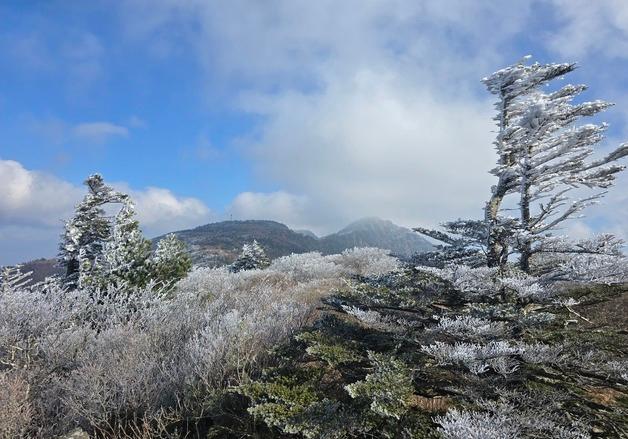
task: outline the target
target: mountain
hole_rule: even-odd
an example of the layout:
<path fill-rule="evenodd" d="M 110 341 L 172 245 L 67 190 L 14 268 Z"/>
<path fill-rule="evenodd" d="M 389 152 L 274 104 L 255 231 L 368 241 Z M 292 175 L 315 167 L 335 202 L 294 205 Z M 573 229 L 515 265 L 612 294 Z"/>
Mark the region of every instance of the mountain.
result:
<path fill-rule="evenodd" d="M 257 240 L 266 251 L 267 255 L 272 259 L 292 253 L 302 253 L 310 251 L 316 248 L 317 239 L 294 231 L 283 224 L 274 221 L 260 220 L 249 220 L 245 221 L 226 221 L 209 224 L 192 229 L 174 232 L 176 236 L 187 244 L 195 264 L 206 266 L 217 266 L 232 263 L 241 251 L 243 244 Z M 153 241 L 157 242 L 161 237 L 158 237 Z"/>
<path fill-rule="evenodd" d="M 348 248 L 369 246 L 387 249 L 397 256 L 408 257 L 416 253 L 430 250 L 432 246 L 425 239 L 408 229 L 378 218 L 366 218 L 353 223 L 336 233 L 319 238 L 311 232 L 302 230 L 296 231 L 279 222 L 264 220 L 226 221 L 208 224 L 193 229 L 173 232 L 187 244 L 195 264 L 206 266 L 217 266 L 231 263 L 240 253 L 242 245 L 255 239 L 260 243 L 271 259 L 294 253 L 302 253 L 312 251 L 319 251 L 324 254 L 339 253 Z M 157 237 L 153 242 L 157 242 L 161 237 Z"/>
<path fill-rule="evenodd" d="M 290 254 L 318 251 L 324 254 L 339 253 L 348 248 L 369 246 L 390 250 L 395 256 L 408 257 L 418 252 L 429 251 L 432 247 L 427 241 L 409 229 L 396 225 L 390 221 L 374 218 L 364 218 L 349 225 L 338 232 L 319 238 L 312 232 L 305 230 L 293 230 L 281 223 L 266 220 L 226 221 L 208 224 L 191 229 L 174 232 L 187 245 L 195 264 L 210 267 L 228 264 L 234 261 L 241 251 L 243 244 L 256 240 L 260 243 L 271 259 Z M 62 270 L 56 266 L 56 259 L 39 259 L 23 264 L 23 272 L 32 271 L 33 282 L 39 281 L 50 275 L 61 274 Z M 154 245 L 164 236 L 153 239 Z"/>
<path fill-rule="evenodd" d="M 371 246 L 390 250 L 392 254 L 403 257 L 408 257 L 418 252 L 424 252 L 432 249 L 432 245 L 416 233 L 406 228 L 397 225 L 390 221 L 372 217 L 362 219 L 352 223 L 338 232 L 324 237 L 320 239 L 320 247 L 323 252 L 329 254 L 338 253 L 348 248 Z"/>
<path fill-rule="evenodd" d="M 300 229 L 296 230 L 292 230 L 295 232 L 299 234 L 300 234 L 311 237 L 315 239 L 319 239 L 319 237 L 313 232 L 309 230 L 305 229 Z"/>
<path fill-rule="evenodd" d="M 57 260 L 52 258 L 48 259 L 41 258 L 21 264 L 21 269 L 23 273 L 31 272 L 30 280 L 29 284 L 31 284 L 42 281 L 47 277 L 56 275 L 60 275 L 63 273 L 63 269 L 57 266 Z"/>

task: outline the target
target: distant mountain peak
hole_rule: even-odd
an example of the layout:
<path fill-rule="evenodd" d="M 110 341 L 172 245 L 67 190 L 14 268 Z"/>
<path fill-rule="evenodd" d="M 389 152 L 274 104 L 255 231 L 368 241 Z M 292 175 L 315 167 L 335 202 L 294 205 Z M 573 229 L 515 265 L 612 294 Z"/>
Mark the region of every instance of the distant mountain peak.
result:
<path fill-rule="evenodd" d="M 234 227 L 259 226 L 264 226 L 277 228 L 282 229 L 290 229 L 285 224 L 272 220 L 228 220 L 210 223 L 202 225 L 190 230 L 196 230 L 209 229 L 217 227 L 225 228 Z"/>
<path fill-rule="evenodd" d="M 313 233 L 307 230 L 293 230 L 281 223 L 270 220 L 234 220 L 211 223 L 189 230 L 173 232 L 187 244 L 194 262 L 200 265 L 215 266 L 232 262 L 238 256 L 243 244 L 257 240 L 271 258 L 297 253 L 316 251 L 326 254 L 340 253 L 346 249 L 357 247 L 376 247 L 389 250 L 395 255 L 406 257 L 422 251 L 430 250 L 432 246 L 424 239 L 407 228 L 401 227 L 388 220 L 375 217 L 367 217 L 354 222 L 336 233 L 319 238 Z"/>
<path fill-rule="evenodd" d="M 377 228 L 402 228 L 389 220 L 385 220 L 381 218 L 372 216 L 373 217 L 365 217 L 355 221 L 351 223 L 339 231 L 338 234 L 349 233 L 356 231 L 365 230 L 371 230 Z"/>
<path fill-rule="evenodd" d="M 371 246 L 390 250 L 393 254 L 404 257 L 408 257 L 418 252 L 428 251 L 432 249 L 432 245 L 416 233 L 407 228 L 396 225 L 392 221 L 374 217 L 366 217 L 353 222 L 338 232 L 321 238 L 321 244 L 327 253 L 338 253 L 346 248 Z"/>
<path fill-rule="evenodd" d="M 390 221 L 375 217 L 366 217 L 351 223 L 340 231 L 320 238 L 309 230 L 293 230 L 284 224 L 270 220 L 234 220 L 211 223 L 187 230 L 172 232 L 179 238 L 185 242 L 195 264 L 202 266 L 220 266 L 233 262 L 241 251 L 243 244 L 256 240 L 263 247 L 270 258 L 275 258 L 293 253 L 302 253 L 316 251 L 326 254 L 335 254 L 354 247 L 374 247 L 390 250 L 392 254 L 403 257 L 409 257 L 416 253 L 433 249 L 432 245 L 422 237 L 408 229 L 397 225 Z M 55 266 L 55 260 L 36 260 L 25 265 L 25 271 L 34 271 L 33 279 L 37 281 L 48 275 L 59 273 L 59 268 Z M 164 236 L 153 239 L 154 245 Z"/>
<path fill-rule="evenodd" d="M 310 237 L 314 239 L 319 239 L 319 237 L 313 232 L 309 230 L 305 229 L 293 229 L 294 232 L 302 235 Z"/>

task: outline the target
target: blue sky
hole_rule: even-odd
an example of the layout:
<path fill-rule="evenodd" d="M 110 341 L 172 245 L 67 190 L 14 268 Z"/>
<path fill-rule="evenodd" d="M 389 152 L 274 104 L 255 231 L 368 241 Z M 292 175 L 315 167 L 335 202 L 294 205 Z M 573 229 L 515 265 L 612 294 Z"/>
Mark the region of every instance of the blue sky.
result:
<path fill-rule="evenodd" d="M 496 0 L 476 1 L 357 0 L 329 1 L 199 1 L 195 0 L 41 1 L 2 1 L 0 12 L 0 264 L 53 255 L 60 226 L 82 194 L 81 183 L 88 174 L 100 171 L 108 181 L 132 193 L 146 234 L 152 235 L 227 218 L 273 219 L 320 233 L 332 232 L 358 217 L 377 215 L 407 226 L 432 225 L 455 217 L 478 216 L 493 180 L 487 172 L 493 165 L 492 100 L 479 79 L 529 53 L 540 62 L 577 61 L 581 67 L 566 81 L 590 85 L 584 99 L 605 99 L 618 104 L 602 117 L 612 125 L 602 151 L 628 138 L 628 4 L 620 0 L 547 0 L 504 2 Z M 605 229 L 626 237 L 628 180 L 622 176 L 604 204 L 569 226 L 568 234 L 584 235 Z"/>

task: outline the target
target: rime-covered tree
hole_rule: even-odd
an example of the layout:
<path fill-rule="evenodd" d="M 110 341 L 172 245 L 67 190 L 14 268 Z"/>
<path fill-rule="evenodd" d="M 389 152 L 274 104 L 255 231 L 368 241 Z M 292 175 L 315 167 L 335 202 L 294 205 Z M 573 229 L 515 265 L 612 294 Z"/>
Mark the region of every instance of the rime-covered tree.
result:
<path fill-rule="evenodd" d="M 123 284 L 133 287 L 142 287 L 151 282 L 164 286 L 170 286 L 187 274 L 191 268 L 191 262 L 183 244 L 173 236 L 169 236 L 159 242 L 155 253 L 151 258 L 151 242 L 143 236 L 135 212 L 134 206 L 129 196 L 114 190 L 105 184 L 101 176 L 96 174 L 88 178 L 86 182 L 89 192 L 76 208 L 75 216 L 67 222 L 60 247 L 59 262 L 66 270 L 64 283 L 72 288 L 79 287 L 106 288 Z M 109 205 L 121 205 L 114 217 L 108 216 L 105 209 Z"/>
<path fill-rule="evenodd" d="M 30 283 L 31 279 L 30 275 L 33 272 L 23 273 L 20 265 L 15 266 L 10 266 L 0 267 L 0 294 L 9 292 L 11 290 L 17 290 L 23 288 Z"/>
<path fill-rule="evenodd" d="M 498 110 L 495 119 L 497 123 L 498 131 L 494 144 L 498 154 L 497 167 L 490 172 L 499 178 L 497 184 L 491 188 L 491 196 L 485 207 L 485 219 L 487 226 L 487 261 L 489 266 L 503 265 L 507 260 L 509 251 L 505 236 L 508 232 L 504 230 L 502 219 L 499 214 L 504 197 L 512 191 L 511 187 L 516 186 L 516 176 L 512 171 L 512 167 L 516 165 L 518 159 L 517 152 L 511 141 L 515 131 L 512 127 L 512 120 L 521 109 L 519 101 L 549 82 L 575 69 L 574 64 L 525 65 L 525 58 L 521 62 L 498 71 L 483 80 L 489 91 L 499 97 L 494 107 Z"/>
<path fill-rule="evenodd" d="M 266 268 L 271 264 L 263 248 L 262 248 L 255 239 L 252 243 L 243 245 L 242 251 L 238 258 L 231 264 L 230 269 L 233 272 L 238 272 L 243 270 L 260 269 Z"/>
<path fill-rule="evenodd" d="M 595 115 L 612 105 L 601 100 L 574 104 L 573 100 L 586 90 L 586 86 L 568 84 L 555 91 L 544 91 L 544 85 L 576 69 L 574 64 L 527 64 L 523 61 L 496 72 L 483 80 L 489 91 L 498 96 L 497 109 L 498 134 L 495 143 L 499 158 L 497 166 L 490 172 L 498 178 L 498 184 L 493 187 L 491 198 L 486 206 L 485 217 L 488 227 L 488 266 L 503 265 L 508 255 L 508 242 L 499 230 L 504 226 L 499 214 L 504 197 L 513 194 L 518 198 L 519 216 L 515 229 L 506 235 L 514 235 L 513 244 L 520 255 L 520 268 L 529 272 L 531 255 L 541 250 L 543 243 L 562 222 L 575 216 L 602 196 L 613 183 L 616 174 L 626 167 L 614 162 L 628 154 L 628 144 L 623 144 L 601 159 L 592 159 L 594 148 L 602 139 L 607 124 L 595 124 L 575 125 L 580 118 Z M 568 195 L 577 188 L 593 189 L 592 194 L 580 199 L 573 199 Z"/>
<path fill-rule="evenodd" d="M 76 287 L 80 281 L 81 273 L 86 274 L 94 269 L 96 258 L 101 255 L 105 244 L 111 236 L 112 230 L 112 221 L 105 213 L 104 205 L 123 203 L 127 200 L 128 196 L 106 185 L 99 174 L 94 174 L 87 178 L 85 184 L 88 189 L 88 193 L 76 207 L 74 217 L 65 223 L 65 229 L 61 239 L 58 260 L 61 267 L 65 269 L 64 282 L 67 286 Z"/>
<path fill-rule="evenodd" d="M 98 257 L 96 262 L 101 272 L 94 275 L 94 279 L 105 285 L 125 282 L 133 286 L 145 286 L 151 274 L 151 242 L 143 236 L 139 226 L 139 222 L 135 217 L 135 210 L 131 201 L 128 197 L 115 217 L 111 235 L 104 245 L 102 254 Z"/>
<path fill-rule="evenodd" d="M 186 250 L 184 243 L 173 234 L 169 234 L 158 242 L 156 251 L 151 264 L 152 280 L 166 286 L 170 286 L 179 280 L 185 277 L 192 267 L 192 262 Z"/>
<path fill-rule="evenodd" d="M 490 267 L 504 267 L 513 253 L 520 254 L 519 267 L 526 272 L 531 272 L 530 260 L 532 256 L 542 254 L 545 261 L 553 254 L 617 256 L 617 252 L 604 253 L 605 249 L 615 249 L 610 234 L 597 237 L 598 245 L 591 246 L 586 243 L 573 243 L 568 250 L 567 241 L 552 235 L 564 221 L 575 217 L 586 207 L 596 202 L 614 182 L 615 175 L 625 167 L 615 162 L 628 154 L 628 144 L 623 144 L 602 158 L 593 160 L 594 147 L 600 142 L 607 127 L 605 123 L 577 125 L 579 118 L 595 115 L 609 107 L 609 103 L 598 101 L 575 104 L 574 100 L 587 88 L 583 85 L 566 85 L 554 91 L 546 91 L 545 87 L 552 81 L 574 70 L 576 64 L 526 64 L 525 60 L 496 72 L 483 80 L 490 92 L 498 96 L 496 117 L 498 132 L 495 144 L 498 155 L 498 165 L 490 171 L 498 180 L 486 205 L 484 221 L 470 220 L 459 220 L 443 224 L 444 232 L 420 228 L 414 230 L 445 243 L 436 253 L 425 256 L 420 262 L 425 265 L 441 265 L 451 262 L 482 266 L 482 259 Z M 519 214 L 514 218 L 502 215 L 504 199 L 509 196 L 517 200 Z M 594 190 L 591 194 L 579 199 L 570 196 L 575 191 L 584 189 Z"/>
<path fill-rule="evenodd" d="M 453 263 L 474 266 L 482 266 L 487 264 L 487 250 L 488 228 L 485 221 L 477 220 L 466 220 L 461 219 L 441 224 L 442 230 L 434 230 L 422 227 L 418 227 L 413 230 L 442 243 L 434 246 L 436 250 L 417 254 L 414 258 L 415 265 L 439 267 Z"/>

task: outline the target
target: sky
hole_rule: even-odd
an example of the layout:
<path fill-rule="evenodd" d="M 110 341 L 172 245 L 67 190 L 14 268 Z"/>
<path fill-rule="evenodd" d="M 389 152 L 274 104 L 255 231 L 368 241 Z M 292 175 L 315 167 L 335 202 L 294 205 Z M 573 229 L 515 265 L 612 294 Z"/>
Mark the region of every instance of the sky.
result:
<path fill-rule="evenodd" d="M 100 1 L 10 0 L 0 2 L 0 265 L 55 255 L 61 227 L 85 192 L 82 182 L 95 171 L 134 198 L 143 230 L 148 237 L 224 219 L 270 219 L 321 234 L 333 232 L 359 217 L 378 216 L 405 226 L 433 226 L 453 218 L 479 218 L 495 178 L 488 173 L 495 163 L 493 97 L 485 89 L 480 79 L 530 54 L 538 62 L 577 62 L 580 67 L 564 81 L 589 84 L 584 100 L 603 99 L 617 104 L 602 115 L 610 125 L 607 138 L 599 147 L 602 154 L 628 138 L 628 2 L 621 0 L 532 0 L 504 2 L 500 0 L 260 0 L 140 0 Z M 606 231 L 628 238 L 628 176 L 622 175 L 602 203 L 565 227 L 565 233 L 578 237 Z"/>

